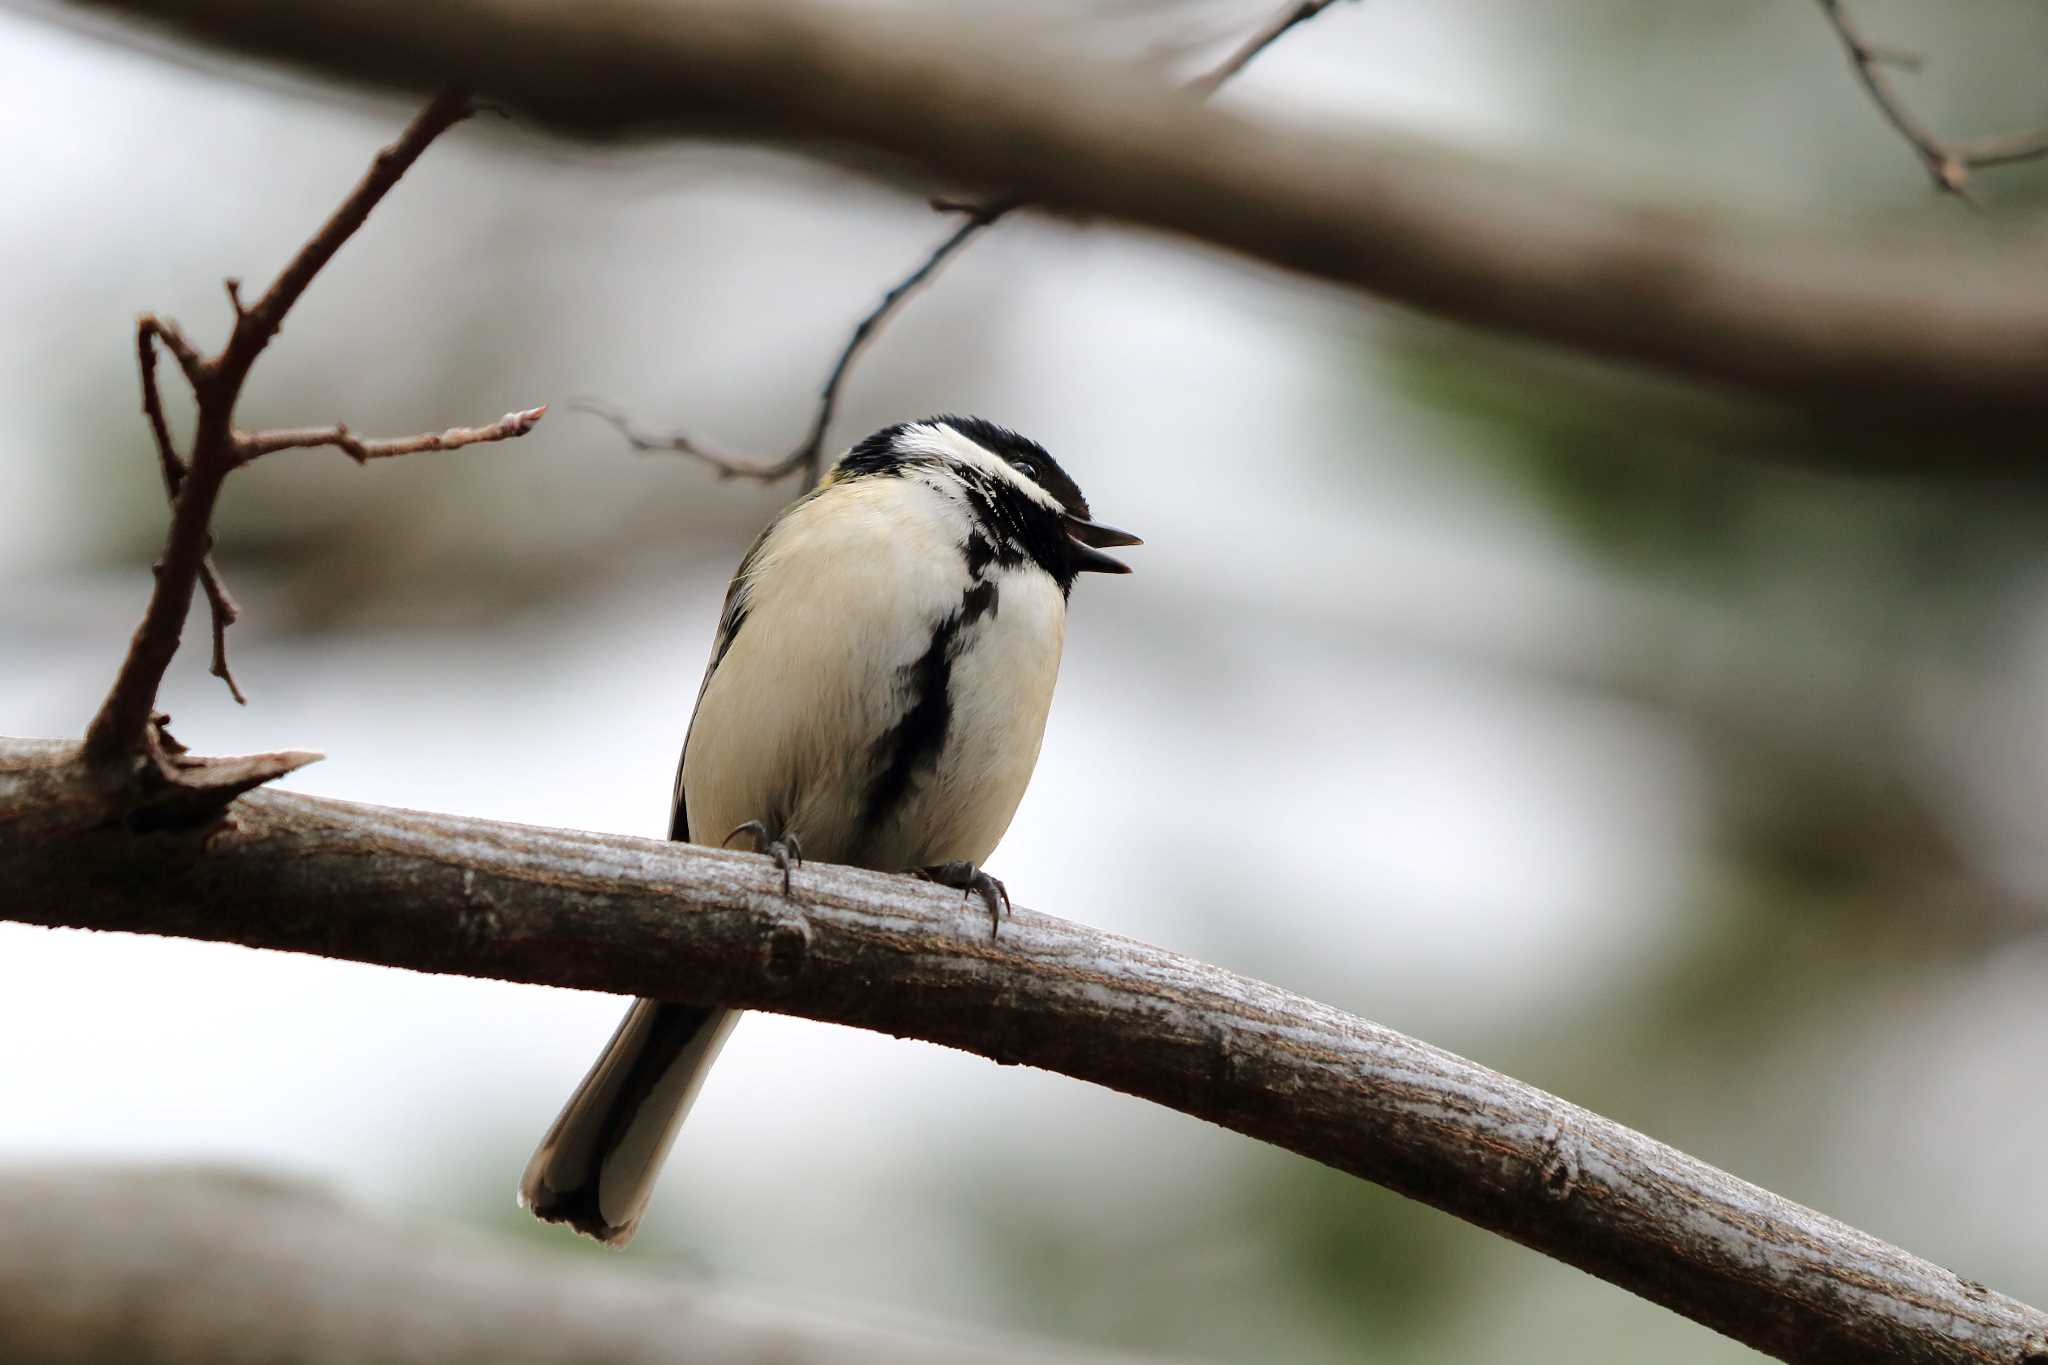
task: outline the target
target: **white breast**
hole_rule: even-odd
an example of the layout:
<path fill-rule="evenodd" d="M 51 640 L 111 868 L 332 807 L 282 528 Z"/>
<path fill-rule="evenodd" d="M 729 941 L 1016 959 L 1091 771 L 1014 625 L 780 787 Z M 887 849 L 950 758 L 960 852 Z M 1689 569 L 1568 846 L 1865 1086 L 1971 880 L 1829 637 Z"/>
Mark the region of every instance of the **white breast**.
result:
<path fill-rule="evenodd" d="M 952 706 L 947 742 L 923 801 L 905 814 L 905 828 L 924 839 L 920 855 L 906 867 L 960 859 L 984 862 L 1004 834 L 1022 798 L 1037 761 L 1060 660 L 1064 636 L 1066 599 L 1050 576 L 1033 567 L 991 572 L 997 595 L 995 609 L 969 628 L 951 673 Z"/>
<path fill-rule="evenodd" d="M 899 725 L 936 626 L 961 609 L 965 578 L 960 510 L 945 495 L 913 478 L 869 477 L 833 485 L 784 516 L 750 566 L 746 618 L 703 691 L 687 743 L 682 778 L 690 832 L 698 841 L 715 842 L 737 824 L 754 819 L 796 833 L 807 856 L 897 871 L 957 859 L 984 861 L 1006 830 L 1035 765 L 1064 637 L 1065 600 L 1049 576 L 1031 569 L 992 570 L 994 608 L 958 628 L 949 656 L 948 713 L 938 751 L 914 772 L 902 801 L 883 820 L 870 819 L 869 801 L 892 728 Z"/>

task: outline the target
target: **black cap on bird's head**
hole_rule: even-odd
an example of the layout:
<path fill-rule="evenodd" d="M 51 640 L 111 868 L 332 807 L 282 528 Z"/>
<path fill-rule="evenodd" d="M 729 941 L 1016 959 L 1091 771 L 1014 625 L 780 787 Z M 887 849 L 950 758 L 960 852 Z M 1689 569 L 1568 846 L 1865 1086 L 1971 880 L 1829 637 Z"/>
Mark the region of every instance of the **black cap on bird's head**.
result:
<path fill-rule="evenodd" d="M 940 415 L 879 430 L 854 447 L 841 462 L 840 469 L 850 474 L 893 472 L 904 465 L 934 458 L 946 459 L 987 480 L 1011 484 L 1010 495 L 1040 506 L 1058 519 L 1062 583 L 1081 572 L 1130 573 L 1122 561 L 1102 552 L 1105 548 L 1143 544 L 1136 535 L 1093 521 L 1087 500 L 1074 480 L 1040 444 L 1014 431 L 976 416 Z M 966 441 L 968 449 L 936 449 L 928 442 L 945 431 Z M 996 474 L 992 466 L 998 463 L 1008 471 L 1008 480 Z M 1035 496 L 1015 484 L 1029 485 Z"/>

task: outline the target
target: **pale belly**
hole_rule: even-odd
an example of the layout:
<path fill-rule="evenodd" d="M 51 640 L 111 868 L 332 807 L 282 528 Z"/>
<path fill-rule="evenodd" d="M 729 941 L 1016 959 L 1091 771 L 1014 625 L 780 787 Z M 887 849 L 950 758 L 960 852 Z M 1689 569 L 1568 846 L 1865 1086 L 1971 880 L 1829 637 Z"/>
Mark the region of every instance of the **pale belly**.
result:
<path fill-rule="evenodd" d="M 684 757 L 682 786 L 692 838 L 712 844 L 746 820 L 798 836 L 805 857 L 897 871 L 957 860 L 985 862 L 1006 830 L 1028 784 L 1040 747 L 1063 643 L 1066 601 L 1042 572 L 992 568 L 980 599 L 963 599 L 962 560 L 948 522 L 928 490 L 892 480 L 834 490 L 790 515 L 789 535 L 765 543 L 752 580 L 747 616 L 701 696 Z"/>

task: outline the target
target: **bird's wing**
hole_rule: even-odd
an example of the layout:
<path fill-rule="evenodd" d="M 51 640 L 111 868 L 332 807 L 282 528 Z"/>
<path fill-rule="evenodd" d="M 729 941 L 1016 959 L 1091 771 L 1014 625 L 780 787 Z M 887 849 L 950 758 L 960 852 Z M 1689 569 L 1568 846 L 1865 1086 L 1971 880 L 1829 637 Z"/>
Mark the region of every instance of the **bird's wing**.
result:
<path fill-rule="evenodd" d="M 780 516 L 764 529 L 746 553 L 728 587 L 710 658 L 693 707 L 691 731 L 694 727 L 696 706 L 701 703 L 704 692 L 746 620 L 751 571 L 764 545 L 782 520 Z M 688 753 L 689 735 L 688 730 L 678 762 L 672 794 L 672 811 L 669 838 L 676 841 L 690 841 L 683 781 L 684 763 Z"/>

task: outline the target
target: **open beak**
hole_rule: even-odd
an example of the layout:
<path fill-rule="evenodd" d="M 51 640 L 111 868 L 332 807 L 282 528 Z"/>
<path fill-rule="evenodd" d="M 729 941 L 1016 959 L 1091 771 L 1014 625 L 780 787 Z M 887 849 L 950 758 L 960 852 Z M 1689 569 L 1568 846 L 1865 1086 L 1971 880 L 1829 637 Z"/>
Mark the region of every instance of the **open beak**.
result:
<path fill-rule="evenodd" d="M 1143 543 L 1139 537 L 1128 532 L 1067 514 L 1062 520 L 1069 539 L 1069 558 L 1076 572 L 1130 573 L 1130 568 L 1120 560 L 1101 552 L 1103 547 L 1137 546 Z"/>

